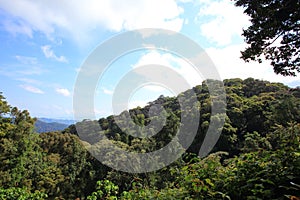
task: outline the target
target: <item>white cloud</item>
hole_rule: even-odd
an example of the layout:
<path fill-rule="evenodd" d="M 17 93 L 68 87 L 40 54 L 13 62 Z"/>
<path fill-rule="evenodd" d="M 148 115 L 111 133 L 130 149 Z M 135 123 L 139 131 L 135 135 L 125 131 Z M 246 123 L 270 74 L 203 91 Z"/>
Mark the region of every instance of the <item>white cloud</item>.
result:
<path fill-rule="evenodd" d="M 285 77 L 274 73 L 273 68 L 269 63 L 269 61 L 263 61 L 263 63 L 254 62 L 246 63 L 240 58 L 241 54 L 240 51 L 246 47 L 246 44 L 239 44 L 235 45 L 230 45 L 225 47 L 219 48 L 213 47 L 206 49 L 207 53 L 212 60 L 216 67 L 220 75 L 221 79 L 236 78 L 240 78 L 244 79 L 250 77 L 269 81 L 274 82 L 281 82 L 288 85 L 294 84 L 300 82 L 300 77 Z M 142 56 L 139 60 L 133 67 L 135 68 L 143 65 L 154 64 L 158 64 L 169 67 L 173 69 L 181 75 L 189 84 L 191 86 L 199 85 L 204 78 L 197 72 L 187 63 L 183 60 L 168 53 L 161 54 L 160 52 L 154 51 L 150 51 L 150 52 Z M 145 86 L 144 88 L 153 91 L 160 88 L 160 87 Z"/>
<path fill-rule="evenodd" d="M 182 78 L 192 87 L 201 83 L 203 80 L 200 74 L 187 62 L 184 60 L 169 53 L 161 53 L 157 51 L 153 50 L 148 53 L 144 54 L 133 67 L 134 68 L 145 65 L 154 64 L 161 65 L 167 67 L 168 67 L 176 72 L 181 75 Z M 165 88 L 169 90 L 173 90 L 175 88 Z M 145 88 L 149 88 L 149 86 Z M 150 87 L 150 89 L 154 89 L 152 88 Z M 184 89 L 188 89 L 190 88 L 186 88 Z"/>
<path fill-rule="evenodd" d="M 57 61 L 62 62 L 68 62 L 66 58 L 63 56 L 57 56 L 51 48 L 51 46 L 49 45 L 44 45 L 46 46 L 42 46 L 41 48 L 46 58 L 51 58 Z"/>
<path fill-rule="evenodd" d="M 132 101 L 129 101 L 128 104 L 128 109 L 132 109 L 138 107 L 138 106 L 142 107 L 146 106 L 149 101 L 144 100 L 146 101 L 140 100 L 136 100 Z"/>
<path fill-rule="evenodd" d="M 0 8 L 10 14 L 14 19 L 14 23 L 7 24 L 5 27 L 6 29 L 16 33 L 23 33 L 32 37 L 32 31 L 39 31 L 46 34 L 50 39 L 54 32 L 64 33 L 67 37 L 72 36 L 76 41 L 81 41 L 89 38 L 89 34 L 99 28 L 106 30 L 115 31 L 128 30 L 140 28 L 163 28 L 178 31 L 182 28 L 183 20 L 179 16 L 184 10 L 176 4 L 176 0 L 130 0 L 126 1 L 120 0 L 93 0 L 61 1 L 56 0 L 50 1 L 18 0 L 12 1 L 0 0 Z"/>
<path fill-rule="evenodd" d="M 81 69 L 81 67 L 76 67 L 75 70 L 75 72 L 79 73 Z"/>
<path fill-rule="evenodd" d="M 35 87 L 30 85 L 20 85 L 20 87 L 30 92 L 38 94 L 44 94 L 44 92 L 38 88 Z"/>
<path fill-rule="evenodd" d="M 176 0 L 176 2 L 185 3 L 189 3 L 194 1 L 192 0 Z"/>
<path fill-rule="evenodd" d="M 157 51 L 153 50 L 149 52 L 144 54 L 138 61 L 137 63 L 133 65 L 133 68 L 139 67 L 144 65 L 155 64 L 159 65 L 170 66 L 170 60 L 172 56 L 171 54 L 162 54 Z"/>
<path fill-rule="evenodd" d="M 22 34 L 26 35 L 31 38 L 32 38 L 32 33 L 33 31 L 28 25 L 21 21 L 17 23 L 9 20 L 6 20 L 2 22 L 3 26 L 6 30 L 14 35 L 18 34 Z"/>
<path fill-rule="evenodd" d="M 94 119 L 98 119 L 102 117 L 106 117 L 113 114 L 111 110 L 110 112 L 109 109 L 105 108 L 106 109 L 94 108 L 94 113 L 96 118 Z"/>
<path fill-rule="evenodd" d="M 147 85 L 142 88 L 155 92 L 162 92 L 166 90 L 167 89 L 163 87 L 158 85 Z"/>
<path fill-rule="evenodd" d="M 105 88 L 102 88 L 103 93 L 110 95 L 112 95 L 114 91 L 113 90 L 109 90 Z"/>
<path fill-rule="evenodd" d="M 241 37 L 242 32 L 243 28 L 246 28 L 250 24 L 248 15 L 243 14 L 243 9 L 234 5 L 234 2 L 226 0 L 216 1 L 217 0 L 205 1 L 200 1 L 200 10 L 197 17 L 196 21 L 200 24 L 200 28 L 201 34 L 212 42 L 215 42 L 216 44 L 221 46 L 231 44 L 235 36 L 236 37 Z"/>
<path fill-rule="evenodd" d="M 240 51 L 244 49 L 246 45 L 244 44 L 240 44 L 238 45 L 232 45 L 222 48 L 209 48 L 206 50 L 208 54 L 211 58 L 216 66 L 219 72 L 222 79 L 233 78 L 240 78 L 244 79 L 250 77 L 269 81 L 274 82 L 282 82 L 288 84 L 295 82 L 300 82 L 300 77 L 285 77 L 281 75 L 274 74 L 273 67 L 269 63 L 269 61 L 263 61 L 263 63 L 253 62 L 246 63 L 240 58 L 241 54 Z"/>
<path fill-rule="evenodd" d="M 66 96 L 66 97 L 71 95 L 70 91 L 68 89 L 62 88 L 58 88 L 57 87 L 56 92 L 64 96 Z"/>

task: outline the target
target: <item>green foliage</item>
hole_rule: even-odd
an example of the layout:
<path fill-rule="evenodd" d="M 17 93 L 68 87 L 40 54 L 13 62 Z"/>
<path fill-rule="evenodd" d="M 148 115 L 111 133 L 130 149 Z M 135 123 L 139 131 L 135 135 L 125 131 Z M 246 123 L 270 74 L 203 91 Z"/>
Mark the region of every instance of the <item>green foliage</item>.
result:
<path fill-rule="evenodd" d="M 44 165 L 45 169 L 39 176 L 38 186 L 50 196 L 56 197 L 59 196 L 67 198 L 74 198 L 89 194 L 91 191 L 87 188 L 91 188 L 97 181 L 93 179 L 105 171 L 105 167 L 102 172 L 99 168 L 97 173 L 96 171 L 97 167 L 101 168 L 102 165 L 94 160 L 88 153 L 77 136 L 66 134 L 62 134 L 58 132 L 53 132 L 51 133 L 46 133 L 40 134 L 41 140 L 39 144 L 43 149 L 44 153 Z"/>
<path fill-rule="evenodd" d="M 88 196 L 87 199 L 88 200 L 106 199 L 109 200 L 116 200 L 117 198 L 118 190 L 119 190 L 118 186 L 114 185 L 111 181 L 107 180 L 103 180 L 105 181 L 98 181 L 97 184 L 96 188 L 96 192 L 93 192 L 92 195 Z"/>
<path fill-rule="evenodd" d="M 289 186 L 289 183 L 295 181 L 299 181 L 300 175 L 300 124 L 290 124 L 288 128 L 280 126 L 273 132 L 267 134 L 266 138 L 258 137 L 254 138 L 251 134 L 246 138 L 251 138 L 251 142 L 245 142 L 246 148 L 249 151 L 252 147 L 252 151 L 247 153 L 241 154 L 240 156 L 230 160 L 226 171 L 230 172 L 226 178 L 230 185 L 224 185 L 224 188 L 231 197 L 235 199 L 257 199 L 258 197 L 261 199 L 282 199 L 289 191 L 285 190 L 284 188 Z M 256 143 L 254 150 L 253 148 L 253 144 Z M 293 195 L 300 195 L 296 193 Z M 267 147 L 264 145 L 267 143 Z"/>
<path fill-rule="evenodd" d="M 0 188 L 0 199 L 11 200 L 26 200 L 30 199 L 31 200 L 42 200 L 48 197 L 47 196 L 47 195 L 38 191 L 36 191 L 33 193 L 32 193 L 24 188 L 18 188 L 12 187 L 8 189 L 6 189 Z"/>
<path fill-rule="evenodd" d="M 143 108 L 139 107 L 122 113 L 118 116 L 111 116 L 94 121 L 86 120 L 70 126 L 62 132 L 52 132 L 37 134 L 33 130 L 35 119 L 30 117 L 29 113 L 9 106 L 1 94 L 0 99 L 0 199 L 44 199 L 156 199 L 282 199 L 300 196 L 297 186 L 300 182 L 300 135 L 300 95 L 299 88 L 290 88 L 280 83 L 273 83 L 249 78 L 244 80 L 238 79 L 223 80 L 226 92 L 226 102 L 219 101 L 212 101 L 218 93 L 220 82 L 209 80 L 190 90 L 183 92 L 177 97 L 160 97 Z M 155 151 L 165 146 L 173 139 L 178 129 L 183 128 L 188 134 L 193 123 L 199 123 L 196 137 L 186 153 L 174 163 L 155 172 L 135 174 L 116 171 L 108 167 L 114 160 L 119 166 L 131 163 L 133 169 L 139 165 L 141 161 L 137 158 L 128 161 L 128 157 L 121 151 L 114 151 L 111 146 L 111 142 L 122 150 L 142 153 Z M 201 160 L 197 156 L 211 120 L 219 121 L 224 116 L 225 123 L 220 137 L 211 154 Z M 151 126 L 148 133 L 144 126 L 154 121 L 158 123 L 163 121 L 166 117 L 165 123 L 161 130 L 156 131 L 155 126 Z M 165 111 L 153 116 L 149 114 L 151 105 L 162 105 Z M 218 106 L 227 103 L 227 108 L 223 113 L 211 114 L 212 105 Z M 141 138 L 134 137 L 128 134 L 151 134 L 159 132 L 151 137 Z M 189 95 L 193 90 L 196 94 L 199 102 L 192 104 Z M 89 154 L 88 150 L 98 158 L 104 158 L 107 162 L 102 164 Z M 207 83 L 212 85 L 217 90 L 213 93 L 209 94 Z M 199 122 L 194 120 L 195 115 L 191 115 L 192 111 L 200 112 Z M 191 118 L 188 123 L 182 124 L 181 120 L 182 116 Z M 178 98 L 181 98 L 181 103 L 188 105 L 187 110 L 181 109 Z M 111 141 L 98 141 L 105 134 Z M 155 165 L 160 164 L 150 161 L 146 165 Z M 129 116 L 134 119 L 130 122 L 125 118 Z M 84 134 L 78 137 L 77 130 Z M 119 125 L 125 126 L 122 130 Z"/>
<path fill-rule="evenodd" d="M 190 164 L 187 163 L 184 167 L 175 167 L 170 170 L 172 174 L 177 179 L 169 183 L 168 187 L 160 189 L 150 188 L 144 185 L 139 182 L 135 182 L 133 188 L 129 191 L 123 192 L 121 198 L 128 199 L 285 199 L 286 197 L 299 196 L 300 194 L 295 181 L 299 181 L 300 175 L 300 151 L 299 147 L 300 143 L 300 124 L 290 124 L 288 128 L 280 126 L 274 132 L 270 132 L 264 139 L 257 133 L 247 135 L 247 138 L 251 138 L 252 142 L 245 142 L 245 146 L 248 145 L 247 149 L 249 152 L 241 154 L 235 158 L 231 158 L 221 162 L 222 158 L 227 154 L 221 152 L 209 155 L 208 157 L 201 160 L 195 160 Z M 257 138 L 258 145 L 253 148 L 256 139 L 255 134 Z M 270 145 L 265 149 L 263 148 L 265 143 Z M 252 148 L 252 151 L 248 150 Z"/>
<path fill-rule="evenodd" d="M 178 170 L 179 169 L 173 169 L 173 173 L 177 178 L 175 184 L 177 188 L 186 191 L 187 195 L 190 199 L 231 199 L 227 195 L 218 190 L 218 185 L 224 184 L 220 182 L 224 176 L 224 172 L 223 167 L 220 162 L 220 160 L 222 155 L 228 155 L 224 152 L 218 152 L 210 155 L 206 158 L 195 163 L 187 165 Z"/>
<path fill-rule="evenodd" d="M 249 46 L 242 53 L 242 58 L 246 61 L 253 60 L 257 60 L 258 62 L 262 62 L 261 55 L 263 55 L 266 59 L 271 61 L 275 73 L 285 75 L 283 76 L 290 75 L 295 76 L 297 72 L 300 72 L 299 64 L 300 64 L 299 50 L 300 44 L 299 28 L 300 17 L 299 13 L 300 9 L 300 2 L 297 0 L 235 0 L 235 5 L 245 8 L 244 13 L 250 16 L 251 26 L 250 26 L 242 32 L 246 42 Z"/>

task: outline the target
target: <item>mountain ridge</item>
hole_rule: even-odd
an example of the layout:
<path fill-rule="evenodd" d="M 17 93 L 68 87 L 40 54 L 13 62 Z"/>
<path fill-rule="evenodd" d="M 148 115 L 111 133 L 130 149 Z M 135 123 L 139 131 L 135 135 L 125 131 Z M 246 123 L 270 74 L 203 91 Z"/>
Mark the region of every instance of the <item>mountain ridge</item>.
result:
<path fill-rule="evenodd" d="M 76 123 L 76 120 L 68 119 L 51 118 L 45 117 L 38 117 L 37 119 L 43 122 L 50 123 L 56 122 L 57 123 L 70 125 Z"/>
<path fill-rule="evenodd" d="M 61 131 L 68 127 L 70 125 L 56 122 L 45 122 L 38 119 L 37 120 L 35 123 L 35 131 L 38 133 L 50 132 L 55 131 Z"/>

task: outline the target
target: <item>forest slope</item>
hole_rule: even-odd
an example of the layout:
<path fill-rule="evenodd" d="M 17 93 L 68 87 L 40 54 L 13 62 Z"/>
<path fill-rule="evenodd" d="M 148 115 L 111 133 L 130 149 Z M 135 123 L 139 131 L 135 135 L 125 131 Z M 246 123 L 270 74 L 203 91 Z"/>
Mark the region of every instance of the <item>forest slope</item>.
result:
<path fill-rule="evenodd" d="M 27 111 L 22 111 L 10 106 L 0 94 L 0 199 L 117 199 L 285 199 L 300 198 L 300 185 L 300 88 L 290 88 L 280 83 L 273 83 L 249 78 L 244 80 L 238 79 L 228 79 L 221 83 L 217 81 L 208 80 L 202 84 L 182 93 L 177 97 L 160 97 L 143 108 L 138 107 L 122 113 L 118 116 L 111 116 L 92 121 L 86 120 L 77 123 L 60 132 L 53 132 L 38 134 L 34 132 L 34 120 Z M 106 166 L 94 158 L 87 150 L 97 152 L 98 143 L 97 138 L 105 133 L 116 145 L 127 151 L 144 152 L 150 152 L 162 148 L 175 137 L 176 130 L 180 127 L 181 112 L 187 112 L 180 109 L 178 97 L 183 97 L 184 101 L 191 101 L 186 97 L 192 90 L 196 93 L 199 103 L 195 105 L 200 113 L 199 124 L 196 135 L 191 145 L 183 155 L 172 164 L 157 171 L 146 173 L 130 173 L 120 172 Z M 221 117 L 211 115 L 212 98 L 206 85 L 209 81 L 218 86 L 224 84 L 226 92 L 226 102 L 216 102 L 226 104 L 225 117 L 225 123 L 220 137 L 211 154 L 201 160 L 197 156 L 212 117 Z M 116 119 L 123 119 L 122 115 L 130 115 L 134 123 L 140 127 L 148 124 L 153 120 L 160 120 L 159 116 L 149 116 L 150 105 L 161 104 L 166 111 L 167 120 L 163 128 L 155 135 L 149 138 L 136 138 L 127 134 L 116 123 Z M 103 129 L 95 133 L 89 128 L 97 124 Z M 113 156 L 122 163 L 128 162 L 125 158 L 117 154 Z M 79 138 L 77 132 L 78 126 L 85 134 Z M 132 134 L 140 129 L 130 129 L 133 124 L 128 125 Z M 107 151 L 103 156 L 115 153 Z M 109 150 L 111 146 L 103 146 Z"/>

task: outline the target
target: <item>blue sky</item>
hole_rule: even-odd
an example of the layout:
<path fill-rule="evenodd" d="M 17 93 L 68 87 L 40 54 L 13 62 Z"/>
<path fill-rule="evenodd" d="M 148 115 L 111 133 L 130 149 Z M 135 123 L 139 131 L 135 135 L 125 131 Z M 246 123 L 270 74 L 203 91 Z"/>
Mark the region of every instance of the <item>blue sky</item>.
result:
<path fill-rule="evenodd" d="M 18 0 L 12 1 L 0 0 L 0 81 L 1 85 L 0 89 L 11 105 L 29 110 L 32 116 L 71 119 L 73 115 L 72 101 L 74 85 L 81 66 L 89 55 L 99 44 L 116 35 L 125 31 L 143 28 L 163 28 L 179 32 L 187 36 L 204 48 L 215 64 L 222 78 L 243 78 L 252 77 L 270 81 L 281 82 L 293 87 L 300 85 L 300 77 L 286 77 L 275 75 L 268 62 L 258 63 L 244 63 L 240 58 L 240 52 L 246 46 L 241 36 L 242 30 L 249 25 L 248 17 L 229 0 L 199 0 L 195 1 L 183 0 L 130 0 L 126 1 L 118 0 L 90 0 L 80 1 L 54 0 L 50 1 Z M 95 94 L 95 112 L 97 117 L 106 116 L 112 113 L 111 102 L 114 88 L 122 76 L 133 68 L 147 64 L 164 64 L 174 68 L 188 80 L 191 86 L 201 83 L 202 79 L 196 76 L 181 59 L 166 52 L 148 50 L 134 53 L 124 56 L 114 62 L 98 84 Z M 141 88 L 133 93 L 129 102 L 129 107 L 142 106 L 161 95 L 177 95 L 162 86 L 151 85 Z"/>

